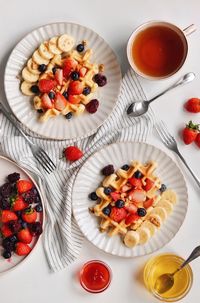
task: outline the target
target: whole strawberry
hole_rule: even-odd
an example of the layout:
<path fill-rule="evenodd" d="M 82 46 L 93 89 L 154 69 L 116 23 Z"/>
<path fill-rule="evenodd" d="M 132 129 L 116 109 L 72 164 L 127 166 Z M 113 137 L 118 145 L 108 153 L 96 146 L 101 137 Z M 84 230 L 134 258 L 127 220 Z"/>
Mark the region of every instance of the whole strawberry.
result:
<path fill-rule="evenodd" d="M 200 111 L 200 99 L 198 98 L 192 98 L 188 100 L 185 104 L 185 109 L 190 112 L 193 113 L 199 113 Z"/>
<path fill-rule="evenodd" d="M 200 133 L 199 133 L 196 138 L 195 141 L 196 145 L 200 148 Z"/>
<path fill-rule="evenodd" d="M 187 145 L 192 143 L 196 138 L 198 134 L 199 130 L 199 125 L 197 124 L 193 124 L 192 121 L 189 121 L 189 122 L 183 130 L 182 134 L 184 143 Z"/>
<path fill-rule="evenodd" d="M 79 159 L 83 156 L 83 153 L 78 147 L 74 146 L 70 146 L 65 149 L 64 150 L 64 154 L 67 160 L 71 161 L 75 161 Z"/>

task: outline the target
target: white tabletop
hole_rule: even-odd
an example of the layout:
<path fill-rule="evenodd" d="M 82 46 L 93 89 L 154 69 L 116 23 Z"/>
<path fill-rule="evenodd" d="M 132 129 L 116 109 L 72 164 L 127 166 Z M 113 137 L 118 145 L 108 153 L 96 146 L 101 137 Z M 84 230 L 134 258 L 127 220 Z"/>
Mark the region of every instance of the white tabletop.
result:
<path fill-rule="evenodd" d="M 137 26 L 147 20 L 167 20 L 183 28 L 194 22 L 200 29 L 200 1 L 196 0 L 185 1 L 179 0 L 170 0 L 166 1 L 156 0 L 126 0 L 122 1 L 110 0 L 58 0 L 54 1 L 44 0 L 29 1 L 25 0 L 11 1 L 0 0 L 0 63 L 0 99 L 4 99 L 3 84 L 3 75 L 6 62 L 10 52 L 14 46 L 26 33 L 43 24 L 59 21 L 72 21 L 88 26 L 100 34 L 111 46 L 117 54 L 124 73 L 128 67 L 125 49 L 127 40 L 132 30 Z M 80 303 L 88 302 L 96 303 L 103 302 L 127 303 L 136 302 L 151 303 L 157 301 L 145 289 L 142 282 L 142 268 L 150 256 L 141 257 L 134 259 L 125 259 L 109 255 L 101 251 L 85 240 L 79 259 L 66 269 L 57 273 L 50 273 L 45 257 L 41 242 L 28 261 L 14 271 L 0 277 L 0 291 L 1 301 L 5 303 L 42 303 L 46 302 L 50 303 L 57 302 L 61 303 L 72 302 Z M 182 70 L 175 76 L 168 81 L 154 83 L 142 80 L 144 89 L 148 97 L 152 96 L 177 78 L 185 72 L 191 71 L 195 72 L 197 76 L 194 82 L 184 87 L 177 89 L 153 104 L 153 108 L 160 117 L 167 122 L 169 129 L 175 136 L 179 142 L 180 150 L 196 173 L 200 175 L 199 168 L 200 150 L 193 145 L 185 146 L 179 137 L 179 131 L 188 120 L 192 119 L 200 123 L 200 114 L 194 115 L 184 112 L 183 104 L 189 97 L 196 96 L 200 97 L 199 84 L 200 66 L 199 62 L 200 54 L 200 36 L 198 29 L 189 39 L 189 53 L 187 61 Z M 177 160 L 186 178 L 189 192 L 189 206 L 186 218 L 180 230 L 173 240 L 159 252 L 166 252 L 172 251 L 182 256 L 186 257 L 194 247 L 200 244 L 200 212 L 199 189 L 181 163 Z M 101 259 L 109 264 L 113 272 L 113 279 L 109 288 L 103 293 L 94 295 L 85 292 L 80 286 L 77 280 L 77 273 L 83 263 L 91 259 Z M 200 260 L 195 260 L 192 265 L 194 276 L 194 282 L 191 292 L 180 302 L 200 302 L 200 296 L 199 284 L 200 278 Z M 148 141 L 166 150 L 157 138 L 153 137 Z M 167 152 L 175 158 L 168 150 Z"/>

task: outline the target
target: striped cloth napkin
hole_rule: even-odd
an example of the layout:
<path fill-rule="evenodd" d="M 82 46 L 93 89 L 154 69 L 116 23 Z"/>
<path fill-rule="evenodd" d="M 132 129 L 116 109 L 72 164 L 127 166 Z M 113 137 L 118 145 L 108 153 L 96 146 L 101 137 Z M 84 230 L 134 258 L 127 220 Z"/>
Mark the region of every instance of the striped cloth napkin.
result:
<path fill-rule="evenodd" d="M 45 174 L 36 161 L 26 141 L 20 136 L 18 132 L 1 113 L 1 120 L 0 144 L 1 152 L 14 160 L 30 172 L 38 183 L 43 192 L 46 211 L 46 219 L 45 230 L 43 234 L 44 249 L 51 270 L 55 272 L 64 268 L 78 257 L 82 246 L 83 237 L 72 215 L 72 194 L 74 181 L 81 166 L 91 154 L 108 144 L 118 141 L 146 141 L 153 127 L 155 121 L 153 112 L 150 109 L 146 115 L 136 118 L 131 118 L 126 115 L 126 111 L 128 104 L 135 100 L 145 100 L 146 98 L 138 79 L 133 71 L 129 70 L 124 77 L 122 83 L 120 96 L 112 113 L 102 126 L 97 130 L 96 134 L 84 139 L 80 140 L 53 141 L 42 139 L 32 136 L 31 140 L 46 150 L 49 155 L 57 165 L 56 171 L 49 175 Z M 60 158 L 63 150 L 66 146 L 75 144 L 84 152 L 84 156 L 79 160 L 71 164 Z"/>

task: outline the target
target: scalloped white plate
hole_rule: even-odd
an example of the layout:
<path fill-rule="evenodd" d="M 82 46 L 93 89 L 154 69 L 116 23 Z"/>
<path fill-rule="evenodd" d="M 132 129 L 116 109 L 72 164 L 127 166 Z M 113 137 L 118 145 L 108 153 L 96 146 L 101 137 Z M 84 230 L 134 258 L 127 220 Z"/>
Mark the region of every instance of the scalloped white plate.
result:
<path fill-rule="evenodd" d="M 159 249 L 165 245 L 176 235 L 184 220 L 187 211 L 188 201 L 187 187 L 183 176 L 180 170 L 174 161 L 163 151 L 154 146 L 145 143 L 131 142 L 114 143 L 106 147 L 97 152 L 88 159 L 80 170 L 76 178 L 73 189 L 73 194 L 72 198 L 73 202 L 73 210 L 75 218 L 84 236 L 96 246 L 106 252 L 123 257 L 132 257 L 144 255 L 151 253 Z M 94 202 L 88 199 L 88 194 L 96 190 L 103 178 L 100 172 L 102 168 L 108 164 L 113 164 L 116 169 L 127 163 L 130 163 L 131 160 L 138 160 L 144 163 L 153 160 L 157 162 L 158 166 L 156 170 L 156 175 L 159 176 L 163 183 L 176 192 L 178 196 L 178 201 L 174 208 L 173 212 L 168 217 L 159 230 L 157 230 L 154 236 L 144 245 L 138 245 L 133 248 L 127 248 L 123 243 L 119 235 L 110 237 L 105 233 L 100 233 L 99 228 L 98 218 L 93 215 L 88 211 L 88 207 L 93 206 Z"/>
<path fill-rule="evenodd" d="M 80 25 L 72 23 L 55 23 L 53 24 L 45 25 L 31 32 L 20 41 L 13 50 L 8 60 L 5 72 L 4 83 L 6 95 L 10 106 L 15 115 L 27 128 L 43 137 L 59 140 L 81 138 L 88 136 L 94 133 L 97 129 L 106 119 L 114 108 L 120 90 L 121 74 L 120 67 L 115 54 L 108 44 L 96 33 L 90 29 Z M 39 46 L 41 42 L 50 38 L 56 35 L 60 35 L 66 33 L 75 37 L 76 44 L 83 40 L 88 40 L 88 46 L 93 49 L 92 63 L 93 62 L 101 63 L 105 65 L 105 75 L 107 76 L 108 82 L 106 86 L 98 89 L 97 96 L 100 102 L 99 110 L 94 114 L 85 113 L 78 117 L 75 117 L 69 121 L 62 116 L 55 117 L 50 119 L 44 123 L 38 122 L 38 114 L 33 108 L 31 98 L 23 95 L 20 90 L 20 82 L 19 77 L 24 65 L 31 56 L 35 49 Z"/>
<path fill-rule="evenodd" d="M 36 183 L 32 177 L 22 168 L 16 163 L 8 158 L 5 157 L 0 155 L 0 166 L 1 170 L 0 177 L 0 187 L 4 182 L 5 184 L 5 179 L 7 175 L 12 173 L 15 172 L 20 173 L 21 178 L 28 179 L 30 179 L 37 189 L 40 195 L 41 200 L 44 210 L 44 206 L 41 193 Z M 0 243 L 0 275 L 5 273 L 16 268 L 17 265 L 24 263 L 24 261 L 29 259 L 29 258 L 32 254 L 37 244 L 40 237 L 41 236 L 37 237 L 34 237 L 33 240 L 30 245 L 32 249 L 32 251 L 26 256 L 18 256 L 15 254 L 12 255 L 11 259 L 5 259 L 2 257 L 2 253 L 3 249 Z M 39 214 L 39 220 L 44 226 L 44 212 Z"/>

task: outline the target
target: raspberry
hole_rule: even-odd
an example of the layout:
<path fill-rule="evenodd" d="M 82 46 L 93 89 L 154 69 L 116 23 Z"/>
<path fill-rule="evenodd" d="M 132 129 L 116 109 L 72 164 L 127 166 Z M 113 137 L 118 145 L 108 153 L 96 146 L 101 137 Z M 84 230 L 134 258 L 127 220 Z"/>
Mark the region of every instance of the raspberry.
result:
<path fill-rule="evenodd" d="M 110 164 L 110 165 L 105 166 L 102 170 L 102 174 L 105 176 L 108 176 L 114 173 L 114 166 Z"/>
<path fill-rule="evenodd" d="M 94 81 L 98 84 L 98 86 L 102 87 L 106 85 L 107 83 L 107 79 L 105 75 L 98 73 L 100 74 L 96 74 L 94 77 Z"/>
<path fill-rule="evenodd" d="M 20 174 L 15 172 L 13 173 L 8 175 L 7 178 L 10 183 L 13 183 L 19 180 L 20 178 Z"/>
<path fill-rule="evenodd" d="M 92 99 L 86 106 L 86 110 L 90 113 L 92 114 L 96 112 L 99 106 L 99 101 L 96 99 Z"/>

